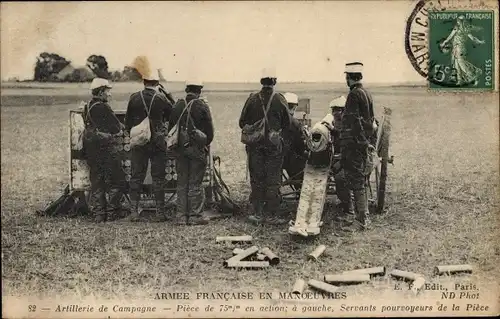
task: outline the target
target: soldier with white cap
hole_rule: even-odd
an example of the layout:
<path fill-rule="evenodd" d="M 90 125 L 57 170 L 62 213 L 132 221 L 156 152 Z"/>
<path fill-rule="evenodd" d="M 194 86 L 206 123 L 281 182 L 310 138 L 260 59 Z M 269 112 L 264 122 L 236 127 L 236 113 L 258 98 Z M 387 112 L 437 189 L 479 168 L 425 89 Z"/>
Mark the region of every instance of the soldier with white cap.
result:
<path fill-rule="evenodd" d="M 308 155 L 304 138 L 302 133 L 303 127 L 299 121 L 294 116 L 295 111 L 298 106 L 299 100 L 297 94 L 288 92 L 284 94 L 284 96 L 287 102 L 291 120 L 289 128 L 283 131 L 284 147 L 284 153 L 283 168 L 287 173 L 289 177 L 293 182 L 291 184 L 295 189 L 300 190 L 302 186 L 305 165 L 307 161 Z"/>
<path fill-rule="evenodd" d="M 202 81 L 195 79 L 186 81 L 186 97 L 177 101 L 175 105 L 170 119 L 168 131 L 170 132 L 177 124 L 179 131 L 179 137 L 178 146 L 173 150 L 176 157 L 177 189 L 177 202 L 178 212 L 184 216 L 187 225 L 199 225 L 208 224 L 209 218 L 204 214 L 205 198 L 205 193 L 202 187 L 203 179 L 208 163 L 209 146 L 213 140 L 214 136 L 214 128 L 210 108 L 205 99 L 200 97 L 203 87 Z"/>
<path fill-rule="evenodd" d="M 116 139 L 123 131 L 123 125 L 118 119 L 108 103 L 111 95 L 110 91 L 112 87 L 107 79 L 99 78 L 95 78 L 92 82 L 90 88 L 92 99 L 83 107 L 83 116 L 85 127 L 83 140 L 86 157 L 90 170 L 91 193 L 89 206 L 94 214 L 96 222 L 103 222 L 122 213 L 121 201 L 126 186 L 123 173 L 121 170 L 121 161 Z M 110 200 L 107 204 L 106 193 L 108 194 Z"/>
<path fill-rule="evenodd" d="M 281 183 L 283 156 L 283 145 L 282 132 L 290 127 L 290 116 L 287 102 L 283 95 L 275 92 L 274 87 L 278 81 L 274 68 L 267 68 L 262 71 L 260 82 L 263 88 L 258 92 L 250 94 L 243 107 L 239 121 L 239 125 L 242 130 L 242 142 L 246 145 L 251 183 L 251 191 L 250 200 L 252 204 L 254 213 L 248 217 L 252 222 L 275 223 L 287 222 L 277 218 L 280 207 L 280 196 L 279 191 Z"/>
<path fill-rule="evenodd" d="M 351 230 L 359 230 L 366 229 L 370 223 L 366 187 L 366 181 L 365 170 L 367 161 L 369 146 L 374 136 L 375 124 L 372 95 L 364 88 L 361 82 L 363 69 L 363 64 L 359 62 L 347 63 L 345 69 L 346 82 L 350 90 L 346 100 L 345 109 L 342 116 L 342 126 L 340 135 L 341 151 L 341 166 L 344 171 L 346 180 L 350 190 L 353 190 L 355 207 L 356 217 Z"/>
<path fill-rule="evenodd" d="M 166 133 L 166 124 L 169 120 L 173 107 L 165 95 L 159 89 L 159 73 L 154 71 L 147 74 L 143 74 L 144 89 L 131 95 L 129 100 L 125 118 L 125 124 L 126 130 L 130 133 L 131 128 L 138 125 L 148 116 L 150 122 L 151 138 L 149 142 L 144 145 L 140 145 L 136 146 L 131 149 L 131 165 L 132 171 L 130 183 L 130 197 L 133 211 L 131 215 L 126 218 L 130 221 L 137 221 L 139 218 L 139 202 L 143 184 L 147 171 L 149 160 L 151 163 L 151 172 L 153 189 L 156 205 L 156 215 L 153 220 L 159 222 L 168 220 L 170 216 L 167 216 L 165 210 L 165 194 L 164 185 L 165 181 L 166 153 L 165 137 Z"/>

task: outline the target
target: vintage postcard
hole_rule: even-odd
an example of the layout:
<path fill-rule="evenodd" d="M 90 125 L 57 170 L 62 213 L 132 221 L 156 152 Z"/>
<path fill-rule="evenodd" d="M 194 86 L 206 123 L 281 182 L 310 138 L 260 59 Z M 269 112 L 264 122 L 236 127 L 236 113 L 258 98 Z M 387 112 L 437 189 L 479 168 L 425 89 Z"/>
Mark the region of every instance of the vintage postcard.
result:
<path fill-rule="evenodd" d="M 500 314 L 499 175 L 499 2 L 491 0 L 437 1 L 201 1 L 1 2 L 1 126 L 2 318 L 221 318 L 491 316 Z"/>

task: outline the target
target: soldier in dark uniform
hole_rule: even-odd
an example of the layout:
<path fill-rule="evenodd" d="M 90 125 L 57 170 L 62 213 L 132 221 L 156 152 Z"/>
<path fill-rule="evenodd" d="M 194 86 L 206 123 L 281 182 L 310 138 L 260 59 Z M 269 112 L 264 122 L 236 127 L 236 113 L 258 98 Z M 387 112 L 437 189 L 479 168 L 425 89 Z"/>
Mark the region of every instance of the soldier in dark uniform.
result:
<path fill-rule="evenodd" d="M 341 163 L 341 158 L 340 135 L 342 128 L 342 115 L 345 109 L 346 99 L 344 96 L 340 96 L 333 99 L 330 103 L 331 112 L 333 116 L 333 128 L 331 131 L 334 150 L 334 156 L 333 160 L 332 171 L 335 181 L 336 193 L 340 203 L 338 207 L 340 211 L 339 220 L 344 220 L 351 224 L 354 220 L 354 214 L 352 208 L 352 202 L 351 193 L 348 187 L 346 179 L 345 172 L 342 168 Z"/>
<path fill-rule="evenodd" d="M 281 137 L 282 131 L 288 129 L 290 125 L 290 116 L 288 110 L 288 106 L 284 96 L 278 93 L 273 95 L 276 82 L 276 77 L 272 69 L 264 69 L 260 82 L 262 85 L 260 92 L 251 94 L 246 101 L 241 114 L 239 122 L 239 126 L 243 129 L 246 125 L 251 125 L 265 118 L 264 110 L 272 97 L 265 122 L 265 135 L 263 140 L 253 145 L 246 145 L 251 183 L 251 191 L 250 200 L 253 206 L 254 214 L 249 216 L 249 220 L 253 222 L 272 223 L 281 223 L 286 221 L 278 218 L 281 198 L 279 192 L 281 182 L 283 158 L 283 141 Z"/>
<path fill-rule="evenodd" d="M 296 94 L 286 92 L 284 96 L 287 102 L 291 120 L 289 128 L 283 131 L 284 147 L 284 153 L 283 168 L 287 173 L 289 177 L 293 180 L 292 185 L 295 189 L 300 190 L 302 186 L 305 165 L 308 157 L 308 153 L 302 131 L 303 127 L 297 118 L 294 117 L 294 112 L 298 105 L 298 97 Z"/>
<path fill-rule="evenodd" d="M 169 133 L 177 123 L 181 133 L 187 128 L 187 135 L 180 133 L 179 138 L 179 144 L 174 151 L 176 158 L 177 188 L 177 204 L 179 213 L 185 216 L 187 225 L 202 225 L 208 223 L 209 219 L 204 213 L 205 194 L 202 184 L 208 163 L 209 146 L 213 140 L 214 136 L 214 131 L 212 118 L 210 109 L 205 99 L 199 98 L 204 84 L 199 81 L 187 81 L 185 90 L 186 94 L 186 98 L 177 101 L 174 107 L 169 124 Z"/>
<path fill-rule="evenodd" d="M 126 186 L 121 165 L 120 153 L 117 142 L 117 137 L 123 133 L 123 124 L 119 121 L 108 103 L 111 86 L 108 80 L 100 78 L 95 78 L 91 84 L 92 100 L 83 108 L 83 117 L 85 125 L 85 129 L 83 141 L 87 160 L 90 170 L 91 193 L 90 204 L 91 209 L 95 216 L 96 222 L 103 222 L 110 218 L 115 214 L 120 216 L 122 207 L 121 202 Z M 109 203 L 107 203 L 106 192 L 109 197 Z"/>
<path fill-rule="evenodd" d="M 344 171 L 349 189 L 353 191 L 356 217 L 351 230 L 361 230 L 367 228 L 370 222 L 366 189 L 366 181 L 365 170 L 367 162 L 368 147 L 373 138 L 375 127 L 375 122 L 372 97 L 361 84 L 363 63 L 357 62 L 346 64 L 345 72 L 347 84 L 350 89 L 347 99 L 344 112 L 342 116 L 342 128 L 340 136 L 341 142 L 341 165 Z"/>
<path fill-rule="evenodd" d="M 130 183 L 130 196 L 132 207 L 132 214 L 126 218 L 130 221 L 137 221 L 139 218 L 139 202 L 143 184 L 147 171 L 149 160 L 151 163 L 151 172 L 156 208 L 156 215 L 153 221 L 160 222 L 168 220 L 171 217 L 166 215 L 165 208 L 165 192 L 164 187 L 165 179 L 166 157 L 166 147 L 165 143 L 166 129 L 173 107 L 165 95 L 159 89 L 159 78 L 157 73 L 153 72 L 143 77 L 144 89 L 131 95 L 129 101 L 125 118 L 125 127 L 128 132 L 135 126 L 139 125 L 149 114 L 151 133 L 151 139 L 147 144 L 131 148 L 131 165 L 132 171 Z"/>

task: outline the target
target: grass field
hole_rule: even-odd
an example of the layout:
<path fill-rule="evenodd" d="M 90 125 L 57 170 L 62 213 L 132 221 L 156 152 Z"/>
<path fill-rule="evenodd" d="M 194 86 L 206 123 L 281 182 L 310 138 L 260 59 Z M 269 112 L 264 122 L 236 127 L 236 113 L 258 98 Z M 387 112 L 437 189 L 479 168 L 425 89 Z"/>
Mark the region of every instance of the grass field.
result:
<path fill-rule="evenodd" d="M 68 110 L 87 97 L 86 87 L 67 87 L 29 88 L 11 87 L 1 91 L 1 133 L 2 293 L 9 295 L 53 295 L 119 297 L 151 297 L 158 291 L 211 291 L 275 289 L 288 292 L 296 277 L 320 279 L 322 274 L 363 267 L 383 265 L 430 275 L 435 265 L 469 263 L 475 266 L 475 275 L 483 282 L 496 282 L 500 263 L 499 228 L 498 95 L 465 94 L 459 95 L 430 93 L 424 88 L 371 88 L 379 115 L 382 105 L 393 109 L 390 154 L 395 156 L 394 166 L 389 167 L 388 190 L 385 214 L 374 217 L 372 229 L 363 233 L 337 236 L 338 225 L 326 222 L 319 237 L 305 241 L 293 241 L 286 232 L 287 226 L 259 227 L 247 224 L 242 216 L 215 222 L 207 226 L 174 226 L 167 224 L 113 222 L 98 225 L 83 219 L 44 218 L 35 216 L 35 211 L 58 197 L 68 181 Z M 216 131 L 213 151 L 222 157 L 222 176 L 230 188 L 234 199 L 243 204 L 249 193 L 248 183 L 245 179 L 245 152 L 239 141 L 238 117 L 248 92 L 259 87 L 250 85 L 208 87 L 206 94 L 212 108 Z M 222 261 L 231 255 L 231 247 L 214 243 L 216 235 L 251 234 L 256 238 L 256 245 L 270 247 L 282 260 L 280 265 L 261 271 L 235 271 L 222 268 Z M 322 118 L 327 111 L 328 101 L 337 94 L 346 94 L 346 87 L 338 86 L 289 84 L 280 86 L 281 91 L 293 90 L 312 99 L 312 122 Z M 118 86 L 114 90 L 113 108 L 124 109 L 129 95 L 138 85 Z M 328 245 L 325 254 L 317 263 L 305 262 L 305 256 L 319 244 Z M 354 291 L 377 289 L 371 284 L 347 288 Z M 332 216 L 333 205 L 328 205 L 325 220 Z M 179 87 L 173 93 L 180 98 Z"/>

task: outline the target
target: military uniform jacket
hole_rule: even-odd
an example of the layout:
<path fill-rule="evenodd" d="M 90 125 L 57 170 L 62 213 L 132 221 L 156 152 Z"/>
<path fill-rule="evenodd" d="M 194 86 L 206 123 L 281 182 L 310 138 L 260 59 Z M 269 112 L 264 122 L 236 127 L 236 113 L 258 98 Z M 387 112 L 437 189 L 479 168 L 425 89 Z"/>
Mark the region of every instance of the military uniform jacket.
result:
<path fill-rule="evenodd" d="M 289 128 L 285 130 L 283 134 L 283 138 L 285 143 L 285 149 L 287 152 L 291 152 L 302 156 L 304 154 L 306 147 L 304 140 L 302 136 L 302 126 L 300 122 L 294 117 L 290 115 L 291 121 Z"/>
<path fill-rule="evenodd" d="M 247 100 L 243 108 L 239 121 L 240 128 L 242 128 L 246 125 L 251 125 L 260 120 L 264 117 L 264 108 L 266 107 L 273 90 L 269 88 L 263 88 L 260 92 L 251 94 Z M 274 96 L 267 114 L 268 121 L 266 127 L 266 136 L 270 129 L 276 131 L 283 131 L 289 128 L 291 124 L 291 118 L 288 109 L 288 105 L 286 100 L 282 94 L 276 93 Z"/>
<path fill-rule="evenodd" d="M 93 98 L 84 108 L 83 115 L 84 122 L 87 129 L 96 129 L 103 133 L 118 134 L 122 128 L 122 124 L 117 118 L 110 106 L 107 102 L 97 98 Z"/>
<path fill-rule="evenodd" d="M 343 143 L 348 143 L 352 141 L 358 144 L 367 144 L 371 136 L 366 131 L 366 127 L 371 127 L 374 119 L 373 102 L 371 94 L 364 89 L 361 83 L 358 83 L 351 86 L 347 99 L 344 111 L 342 115 L 342 121 L 340 137 Z"/>
<path fill-rule="evenodd" d="M 173 106 L 162 93 L 160 93 L 151 88 L 146 88 L 143 90 L 135 93 L 131 95 L 129 101 L 125 118 L 125 127 L 128 132 L 130 132 L 131 128 L 138 125 L 147 117 L 146 108 L 150 107 L 149 116 L 152 136 L 159 135 L 164 135 L 166 123 L 169 121 Z M 141 97 L 141 91 L 144 98 L 144 103 Z M 156 92 L 152 105 L 151 102 Z M 146 107 L 144 104 L 145 101 Z"/>
<path fill-rule="evenodd" d="M 209 106 L 201 99 L 196 99 L 191 106 L 190 117 L 188 131 L 192 130 L 195 127 L 203 132 L 207 137 L 207 146 L 210 145 L 214 137 L 214 131 L 213 122 Z M 185 100 L 178 100 L 175 105 L 172 112 L 169 123 L 168 131 L 170 131 L 176 124 L 179 120 L 179 126 L 184 128 L 187 120 L 188 113 L 187 111 L 183 112 L 189 102 L 198 97 L 194 94 L 187 94 Z"/>

